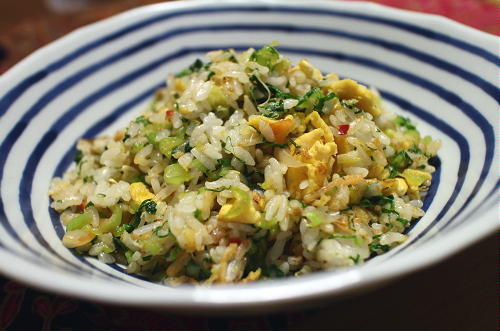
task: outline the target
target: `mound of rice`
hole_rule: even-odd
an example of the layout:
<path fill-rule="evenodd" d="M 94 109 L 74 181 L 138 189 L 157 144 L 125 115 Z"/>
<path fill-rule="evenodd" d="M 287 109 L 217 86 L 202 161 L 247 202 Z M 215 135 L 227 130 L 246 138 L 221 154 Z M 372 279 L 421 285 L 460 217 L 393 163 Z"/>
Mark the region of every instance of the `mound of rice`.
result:
<path fill-rule="evenodd" d="M 238 53 L 231 49 L 208 52 L 208 63 L 198 60 L 175 76 L 168 76 L 166 87 L 158 91 L 147 110 L 114 136 L 78 141 L 74 166 L 60 178 L 53 178 L 50 189 L 51 207 L 60 212 L 66 231 L 62 241 L 65 246 L 98 258 L 101 262 L 124 264 L 128 273 L 137 273 L 164 284 L 241 282 L 308 273 L 316 270 L 351 266 L 390 249 L 406 240 L 405 230 L 413 220 L 422 216 L 422 200 L 430 185 L 435 168 L 427 162 L 440 148 L 440 142 L 420 135 L 410 120 L 384 110 L 377 92 L 348 79 L 341 79 L 335 74 L 324 75 L 304 59 L 294 66 L 271 45 L 258 50 L 251 49 Z"/>

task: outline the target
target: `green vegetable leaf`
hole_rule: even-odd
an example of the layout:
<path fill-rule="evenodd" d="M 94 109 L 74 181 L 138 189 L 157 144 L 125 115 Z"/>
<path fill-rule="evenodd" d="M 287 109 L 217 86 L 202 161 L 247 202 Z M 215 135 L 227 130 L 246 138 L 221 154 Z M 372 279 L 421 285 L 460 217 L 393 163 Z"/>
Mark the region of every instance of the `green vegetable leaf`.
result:
<path fill-rule="evenodd" d="M 359 205 L 362 207 L 383 206 L 387 204 L 390 204 L 390 208 L 394 210 L 394 198 L 392 195 L 386 196 L 380 195 L 378 196 L 365 197 L 360 201 Z"/>
<path fill-rule="evenodd" d="M 309 224 L 307 224 L 311 227 L 316 227 L 322 224 L 324 220 L 324 217 L 320 212 L 316 211 L 312 211 L 310 212 L 304 213 L 304 217 L 305 217 L 309 220 Z"/>
<path fill-rule="evenodd" d="M 409 221 L 408 220 L 404 218 L 399 217 L 395 220 L 401 223 L 402 225 L 406 227 L 409 223 Z"/>
<path fill-rule="evenodd" d="M 272 70 L 274 66 L 279 60 L 280 55 L 279 53 L 273 46 L 267 45 L 258 50 L 254 51 L 250 57 L 250 60 L 259 63 L 259 64 L 267 67 Z"/>
<path fill-rule="evenodd" d="M 174 77 L 179 78 L 186 76 L 187 76 L 195 72 L 197 72 L 201 69 L 207 66 L 199 59 L 196 59 L 194 63 L 193 63 L 187 68 L 186 68 L 180 72 Z"/>
<path fill-rule="evenodd" d="M 139 123 L 144 125 L 145 126 L 151 124 L 151 122 L 142 115 L 138 117 L 135 120 L 136 123 Z"/>
<path fill-rule="evenodd" d="M 404 151 L 400 151 L 392 156 L 388 159 L 389 164 L 400 171 L 409 167 L 412 163 L 413 162 L 409 155 Z"/>
<path fill-rule="evenodd" d="M 377 242 L 373 242 L 369 244 L 369 249 L 374 252 L 381 252 L 379 251 L 386 252 L 390 250 L 388 249 L 390 249 L 388 245 L 383 245 Z"/>
<path fill-rule="evenodd" d="M 399 213 L 393 209 L 390 209 L 382 208 L 382 213 L 393 214 L 397 215 L 398 217 L 399 215 Z"/>
<path fill-rule="evenodd" d="M 410 122 L 412 121 L 408 118 L 404 117 L 398 115 L 393 121 L 396 125 L 406 128 L 408 130 L 414 130 L 417 128 Z"/>
<path fill-rule="evenodd" d="M 358 264 L 360 261 L 360 255 L 358 254 L 357 253 L 356 257 L 349 256 L 349 260 L 350 259 L 356 264 Z"/>
<path fill-rule="evenodd" d="M 76 164 L 79 164 L 81 161 L 83 157 L 83 152 L 79 150 L 77 150 L 74 155 L 73 159 Z"/>
<path fill-rule="evenodd" d="M 337 97 L 335 93 L 330 93 L 325 96 L 319 88 L 315 87 L 302 96 L 299 100 L 299 102 L 297 105 L 297 109 L 300 111 L 311 111 L 315 110 L 321 113 L 324 105 L 327 101 Z"/>

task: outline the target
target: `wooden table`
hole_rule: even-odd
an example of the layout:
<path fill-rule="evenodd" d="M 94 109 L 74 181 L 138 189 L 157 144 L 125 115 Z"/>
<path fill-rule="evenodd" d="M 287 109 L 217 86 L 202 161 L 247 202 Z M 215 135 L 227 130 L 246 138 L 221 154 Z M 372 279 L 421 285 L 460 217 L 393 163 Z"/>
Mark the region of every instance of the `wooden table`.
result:
<path fill-rule="evenodd" d="M 403 278 L 370 293 L 299 312 L 274 314 L 266 316 L 225 318 L 219 317 L 183 316 L 103 305 L 67 298 L 63 298 L 32 289 L 0 277 L 0 329 L 19 330 L 53 329 L 102 330 L 136 330 L 140 329 L 175 330 L 355 330 L 498 330 L 498 238 L 496 234 L 484 239 L 453 257 L 432 267 Z M 50 12 L 41 0 L 14 1 L 4 0 L 0 2 L 0 74 L 32 51 L 78 27 L 135 6 L 157 2 L 153 0 L 94 0 L 89 8 L 73 14 L 59 15 Z M 402 1 L 380 0 L 382 2 L 406 8 L 443 14 L 493 33 L 499 34 L 499 24 L 491 24 L 491 17 L 499 13 L 491 10 L 494 1 L 456 1 L 452 0 L 418 1 Z M 457 4 L 462 4 L 467 10 L 456 9 Z"/>

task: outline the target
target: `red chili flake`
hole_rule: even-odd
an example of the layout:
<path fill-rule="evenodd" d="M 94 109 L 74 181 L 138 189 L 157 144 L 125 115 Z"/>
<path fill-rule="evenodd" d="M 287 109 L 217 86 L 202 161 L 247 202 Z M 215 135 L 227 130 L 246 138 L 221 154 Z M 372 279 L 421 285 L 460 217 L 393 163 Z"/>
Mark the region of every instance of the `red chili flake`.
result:
<path fill-rule="evenodd" d="M 339 125 L 339 129 L 338 133 L 341 135 L 346 135 L 348 132 L 350 126 L 348 125 L 350 124 L 341 124 L 343 125 Z"/>
<path fill-rule="evenodd" d="M 84 201 L 79 205 L 77 206 L 77 210 L 81 212 L 83 212 L 87 204 L 87 203 L 88 202 Z"/>
<path fill-rule="evenodd" d="M 166 113 L 166 118 L 168 118 L 172 116 L 173 116 L 173 115 L 175 112 L 175 110 L 167 110 Z"/>
<path fill-rule="evenodd" d="M 235 243 L 239 245 L 240 243 L 241 245 L 241 240 L 240 238 L 232 237 L 228 239 L 229 243 Z"/>

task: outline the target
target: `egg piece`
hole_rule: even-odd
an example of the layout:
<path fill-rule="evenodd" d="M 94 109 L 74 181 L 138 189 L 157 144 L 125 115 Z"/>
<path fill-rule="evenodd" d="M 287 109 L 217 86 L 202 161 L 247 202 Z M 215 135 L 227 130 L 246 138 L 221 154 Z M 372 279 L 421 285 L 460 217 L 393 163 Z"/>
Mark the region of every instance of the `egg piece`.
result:
<path fill-rule="evenodd" d="M 266 122 L 272 130 L 274 135 L 274 142 L 281 144 L 286 143 L 288 135 L 293 129 L 294 125 L 293 115 L 287 115 L 284 119 L 278 120 L 271 119 L 263 116 L 254 116 L 249 119 L 249 125 L 254 127 L 259 128 L 259 122 L 262 121 Z"/>
<path fill-rule="evenodd" d="M 331 162 L 332 157 L 337 154 L 337 147 L 331 130 L 321 117 L 318 112 L 313 112 L 304 119 L 305 124 L 311 123 L 315 129 L 305 133 L 294 140 L 299 147 L 291 146 L 290 150 L 293 157 L 305 165 L 302 167 L 289 168 L 286 174 L 288 189 L 294 198 L 299 199 L 305 195 L 320 188 L 331 173 L 333 161 Z M 300 183 L 307 180 L 309 182 L 306 188 L 300 189 Z"/>
<path fill-rule="evenodd" d="M 376 118 L 381 114 L 381 110 L 378 105 L 379 103 L 379 97 L 367 88 L 350 79 L 344 79 L 332 83 L 328 86 L 328 90 L 335 93 L 340 99 L 354 99 L 358 100 L 356 106 L 361 109 L 369 113 Z"/>
<path fill-rule="evenodd" d="M 131 197 L 133 201 L 133 202 L 139 205 L 145 200 L 154 198 L 156 196 L 152 193 L 151 193 L 144 183 L 140 182 L 138 182 L 130 184 L 129 189 Z"/>

